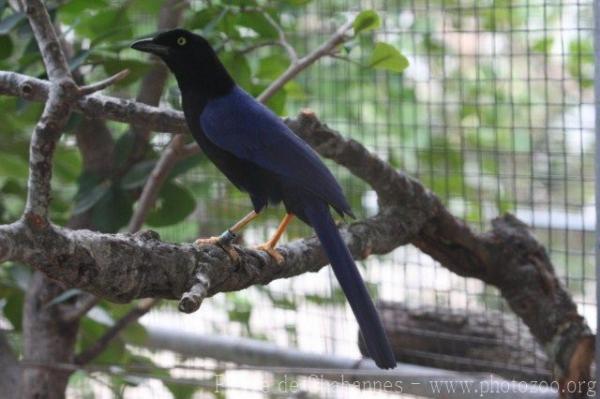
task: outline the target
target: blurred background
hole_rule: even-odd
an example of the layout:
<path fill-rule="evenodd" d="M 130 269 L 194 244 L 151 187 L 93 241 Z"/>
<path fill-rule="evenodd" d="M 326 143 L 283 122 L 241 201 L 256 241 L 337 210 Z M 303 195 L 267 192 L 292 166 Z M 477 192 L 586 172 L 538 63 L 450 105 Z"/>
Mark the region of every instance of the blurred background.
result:
<path fill-rule="evenodd" d="M 242 87 L 256 96 L 290 64 L 284 48 L 264 43 L 278 39 L 277 25 L 300 56 L 312 51 L 363 10 L 375 10 L 382 26 L 364 31 L 344 45 L 338 57 L 324 57 L 279 91 L 267 104 L 281 116 L 295 116 L 303 107 L 313 109 L 321 120 L 344 135 L 356 139 L 397 168 L 420 180 L 443 200 L 452 213 L 483 232 L 494 217 L 510 211 L 527 224 L 546 246 L 558 273 L 593 330 L 596 326 L 594 262 L 594 174 L 593 19 L 592 0 L 383 0 L 193 1 L 184 9 L 181 25 L 207 36 Z M 301 397 L 330 398 L 407 396 L 324 384 L 277 368 L 246 365 L 165 350 L 151 332 L 174 342 L 187 334 L 233 339 L 241 337 L 326 356 L 360 358 L 357 325 L 329 268 L 314 273 L 209 298 L 198 312 L 188 315 L 178 312 L 174 301 L 164 301 L 124 331 L 92 365 L 98 370 L 81 370 L 72 375 L 67 396 L 77 398 L 234 398 Z M 411 364 L 461 371 L 492 371 L 507 378 L 549 380 L 552 372 L 543 352 L 494 289 L 477 280 L 458 277 L 409 245 L 384 256 L 372 256 L 359 264 L 372 292 L 386 311 L 403 321 L 399 333 L 412 338 L 399 360 Z M 126 47 L 133 40 L 155 32 L 162 1 L 73 0 L 50 3 L 52 14 L 72 46 L 71 65 L 91 81 L 129 67 L 132 74 L 109 94 L 132 99 L 153 62 Z M 144 228 L 153 228 L 168 242 L 185 242 L 221 232 L 250 210 L 250 203 L 201 155 L 183 161 L 167 182 Z M 150 154 L 119 179 L 106 180 L 81 172 L 81 160 L 72 130 L 64 135 L 55 162 L 53 219 L 63 224 L 75 213 L 90 212 L 98 230 L 124 231 L 138 194 L 171 135 L 158 133 L 152 137 Z M 10 222 L 20 215 L 24 202 L 30 128 L 37 119 L 42 105 L 0 96 L 2 137 L 0 144 L 0 222 Z M 43 67 L 23 16 L 0 0 L 0 68 L 42 77 Z M 1 327 L 9 331 L 12 344 L 19 349 L 24 290 L 30 277 L 29 267 L 9 263 L 0 269 Z M 133 306 L 100 303 L 82 321 L 77 343 L 80 349 L 92 343 Z M 376 195 L 367 185 L 331 163 L 359 219 L 377 213 Z M 394 46 L 410 63 L 404 71 L 368 66 L 372 47 L 380 41 Z M 274 207 L 243 232 L 244 245 L 259 244 L 273 233 L 284 211 Z M 121 162 L 131 145 L 129 126 L 109 122 L 116 145 L 115 162 Z M 170 77 L 161 100 L 164 106 L 180 107 L 175 81 Z M 307 227 L 294 220 L 283 240 L 288 241 L 312 234 Z M 280 391 L 277 385 L 293 378 L 303 389 L 293 394 Z M 75 114 L 69 128 L 76 129 L 81 117 Z"/>

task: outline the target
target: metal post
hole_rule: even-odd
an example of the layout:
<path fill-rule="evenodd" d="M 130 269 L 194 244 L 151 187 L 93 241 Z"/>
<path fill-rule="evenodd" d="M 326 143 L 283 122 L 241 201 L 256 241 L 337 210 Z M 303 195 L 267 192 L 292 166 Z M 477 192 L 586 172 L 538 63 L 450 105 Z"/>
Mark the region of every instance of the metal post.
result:
<path fill-rule="evenodd" d="M 595 245 L 596 268 L 596 305 L 597 309 L 596 330 L 595 358 L 596 362 L 595 377 L 596 381 L 600 381 L 600 350 L 600 334 L 598 334 L 598 327 L 600 320 L 600 285 L 598 282 L 600 275 L 600 183 L 600 88 L 600 0 L 594 0 L 594 41 L 595 63 L 594 81 L 595 83 L 595 177 L 595 197 L 596 219 L 595 233 L 596 233 Z M 595 398 L 600 399 L 600 395 L 596 390 Z"/>

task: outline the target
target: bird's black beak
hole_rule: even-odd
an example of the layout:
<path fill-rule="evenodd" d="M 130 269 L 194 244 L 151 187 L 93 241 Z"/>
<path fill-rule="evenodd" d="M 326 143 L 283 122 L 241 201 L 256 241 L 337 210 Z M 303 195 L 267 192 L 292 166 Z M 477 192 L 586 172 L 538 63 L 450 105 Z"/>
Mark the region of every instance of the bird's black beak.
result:
<path fill-rule="evenodd" d="M 155 43 L 152 39 L 144 39 L 134 42 L 130 47 L 136 50 L 153 54 L 160 56 L 167 56 L 169 53 L 169 47 Z"/>

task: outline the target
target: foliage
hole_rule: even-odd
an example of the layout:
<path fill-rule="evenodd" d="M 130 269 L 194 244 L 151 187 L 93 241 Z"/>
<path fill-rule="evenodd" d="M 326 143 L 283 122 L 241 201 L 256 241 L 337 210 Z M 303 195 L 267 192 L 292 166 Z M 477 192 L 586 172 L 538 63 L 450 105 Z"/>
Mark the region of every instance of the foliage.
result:
<path fill-rule="evenodd" d="M 307 105 L 317 110 L 321 118 L 372 148 L 394 165 L 421 179 L 456 211 L 471 221 L 483 223 L 496 214 L 531 200 L 529 188 L 520 187 L 514 177 L 522 170 L 530 171 L 533 184 L 542 188 L 545 202 L 556 196 L 581 204 L 592 198 L 592 185 L 576 189 L 563 177 L 577 172 L 581 164 L 592 162 L 589 151 L 536 163 L 535 153 L 565 154 L 566 137 L 551 137 L 543 126 L 573 110 L 572 99 L 591 95 L 593 72 L 593 47 L 590 34 L 579 32 L 565 43 L 550 34 L 529 34 L 527 30 L 536 18 L 509 0 L 472 3 L 428 1 L 428 12 L 413 12 L 407 26 L 405 2 L 391 2 L 385 12 L 349 9 L 347 1 L 314 2 L 299 0 L 274 2 L 247 0 L 216 0 L 185 11 L 183 25 L 205 35 L 219 50 L 219 55 L 241 86 L 254 95 L 258 95 L 291 64 L 285 49 L 276 45 L 280 26 L 300 56 L 317 47 L 350 14 L 353 18 L 351 39 L 340 48 L 335 59 L 326 58 L 288 84 L 267 103 L 279 115 L 293 114 Z M 144 159 L 128 164 L 134 143 L 130 127 L 109 122 L 115 146 L 112 162 L 119 172 L 103 177 L 82 169 L 82 158 L 76 146 L 76 134 L 82 128 L 82 117 L 74 115 L 54 159 L 52 220 L 63 225 L 73 215 L 88 213 L 98 229 L 108 232 L 122 231 L 167 139 L 158 133 Z M 53 3 L 52 16 L 60 23 L 74 49 L 68 65 L 81 71 L 90 82 L 128 68 L 131 75 L 111 89 L 111 94 L 135 98 L 142 78 L 153 65 L 148 59 L 129 49 L 131 41 L 152 34 L 162 0 L 107 1 L 70 0 Z M 198 156 L 180 163 L 169 177 L 147 222 L 170 241 L 192 240 L 199 227 L 192 211 L 197 210 L 204 234 L 217 233 L 245 212 L 248 200 L 217 174 L 205 158 Z M 0 135 L 0 224 L 14 221 L 21 213 L 25 201 L 30 131 L 42 111 L 41 104 L 0 96 Z M 0 68 L 43 77 L 45 71 L 24 14 L 10 9 L 8 2 L 0 0 Z M 0 267 L 0 308 L 15 330 L 20 331 L 24 294 L 30 275 L 30 268 L 12 263 Z M 132 307 L 102 302 L 82 321 L 78 349 L 88 347 Z M 467 54 L 448 37 L 460 35 L 462 41 L 474 40 L 469 31 L 475 25 L 480 36 L 511 42 L 510 52 L 527 56 L 513 57 L 509 68 L 493 57 Z M 227 294 L 226 316 L 247 335 L 257 337 L 250 322 L 258 313 L 244 294 Z M 120 337 L 96 362 L 128 366 L 152 363 L 138 354 Z M 342 170 L 336 171 L 358 216 L 369 211 L 362 205 L 369 188 Z M 301 306 L 296 295 L 260 288 L 255 292 L 279 311 L 294 311 Z M 301 300 L 313 306 L 345 306 L 342 292 L 334 287 L 328 295 L 308 293 Z M 127 342 L 143 342 L 145 331 L 138 322 L 126 329 Z M 544 9 L 549 23 L 561 24 L 562 8 L 550 2 Z M 507 70 L 529 78 L 528 86 L 505 85 Z M 548 85 L 546 74 L 558 69 L 569 87 Z M 171 79 L 165 92 L 164 100 L 178 107 L 177 87 Z M 166 386 L 177 399 L 191 396 L 194 390 L 170 384 Z M 566 89 L 562 102 L 550 108 L 536 107 Z M 133 386 L 140 381 L 117 376 L 110 382 L 119 387 Z M 77 299 L 77 291 L 68 291 L 47 306 Z M 429 92 L 416 82 L 423 77 L 440 81 Z M 273 209 L 262 220 L 273 221 L 281 215 Z M 287 326 L 290 341 L 295 339 L 295 326 Z M 298 227 L 291 235 L 307 233 Z"/>
<path fill-rule="evenodd" d="M 78 135 L 88 134 L 82 115 L 72 115 L 55 156 L 51 216 L 54 222 L 64 224 L 72 217 L 88 215 L 95 229 L 106 232 L 122 231 L 131 217 L 135 203 L 157 162 L 165 137 L 158 134 L 144 158 L 132 160 L 135 142 L 132 128 L 108 121 L 115 148 L 110 163 L 115 169 L 106 175 L 83 168 L 84 162 L 76 144 Z M 106 1 L 67 0 L 50 6 L 50 15 L 60 26 L 70 45 L 69 67 L 81 73 L 89 83 L 128 68 L 130 75 L 108 90 L 123 97 L 136 97 L 141 79 L 153 65 L 149 59 L 129 49 L 131 41 L 153 33 L 155 21 L 163 2 L 158 0 Z M 185 11 L 183 26 L 202 34 L 218 49 L 220 57 L 239 84 L 252 94 L 257 95 L 287 69 L 291 62 L 284 48 L 273 44 L 279 37 L 279 30 L 293 31 L 305 9 L 311 6 L 308 1 L 285 1 L 280 4 L 249 0 L 245 1 L 217 1 Z M 0 223 L 13 222 L 21 213 L 25 202 L 28 168 L 28 146 L 31 130 L 40 114 L 43 105 L 9 97 L 0 97 L 2 136 L 0 147 Z M 230 186 L 216 192 L 211 172 L 190 181 L 189 170 L 199 166 L 204 170 L 214 170 L 202 156 L 183 160 L 177 165 L 160 191 L 158 201 L 146 220 L 147 225 L 160 230 L 194 223 L 189 219 L 199 200 L 208 203 L 233 195 Z M 7 1 L 0 1 L 0 68 L 44 78 L 44 68 L 34 39 L 24 14 L 10 8 Z M 353 62 L 383 70 L 402 72 L 409 64 L 394 46 L 379 42 L 374 46 L 381 19 L 375 10 L 365 10 L 355 15 L 350 46 L 343 49 Z M 6 264 L 0 271 L 1 311 L 17 332 L 21 329 L 24 295 L 30 276 L 30 269 L 20 264 Z M 133 307 L 100 302 L 81 322 L 77 348 L 80 352 L 92 345 L 123 316 Z M 98 364 L 130 366 L 153 365 L 151 360 L 136 353 L 126 342 L 142 344 L 146 333 L 140 323 L 132 323 L 94 362 Z M 230 293 L 227 312 L 230 321 L 241 325 L 247 335 L 253 335 L 249 324 L 253 305 L 243 295 Z M 286 115 L 290 101 L 306 98 L 305 86 L 292 80 L 266 103 L 278 114 Z M 117 398 L 130 386 L 137 386 L 143 379 L 113 372 L 110 379 L 113 392 Z M 67 290 L 44 306 L 52 307 L 76 302 L 82 294 L 79 290 Z M 167 383 L 167 387 L 176 398 L 190 398 L 198 387 Z M 275 306 L 288 310 L 295 309 L 293 299 L 262 290 Z M 165 91 L 167 99 L 178 99 L 175 83 L 171 79 Z M 87 375 L 78 373 L 73 376 L 73 382 L 81 381 Z M 191 239 L 187 236 L 171 238 L 178 240 Z M 300 47 L 296 41 L 290 39 L 291 45 Z"/>

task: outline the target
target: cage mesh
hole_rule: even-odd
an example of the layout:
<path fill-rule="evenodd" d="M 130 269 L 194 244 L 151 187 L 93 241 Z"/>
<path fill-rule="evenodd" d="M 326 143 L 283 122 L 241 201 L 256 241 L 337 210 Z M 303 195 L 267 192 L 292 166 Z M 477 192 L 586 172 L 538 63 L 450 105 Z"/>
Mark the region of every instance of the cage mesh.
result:
<path fill-rule="evenodd" d="M 411 66 L 401 75 L 374 70 L 335 59 L 323 59 L 296 78 L 304 94 L 288 99 L 287 114 L 294 115 L 306 106 L 316 111 L 319 117 L 344 135 L 356 139 L 396 167 L 417 178 L 438 195 L 451 211 L 481 232 L 489 227 L 492 218 L 510 211 L 530 226 L 543 243 L 582 313 L 595 329 L 593 154 L 594 129 L 592 1 L 493 0 L 329 1 L 312 2 L 300 15 L 285 15 L 295 28 L 286 34 L 301 55 L 323 42 L 349 14 L 368 7 L 380 11 L 384 27 L 376 32 L 379 40 L 395 44 L 408 57 Z M 484 344 L 512 347 L 526 359 L 499 360 L 464 358 L 461 348 L 472 343 L 459 336 L 448 336 L 438 331 L 412 331 L 439 341 L 438 351 L 406 350 L 406 359 L 474 371 L 485 369 L 509 370 L 517 376 L 550 375 L 548 364 L 532 355 L 542 350 L 526 338 L 527 328 L 514 317 L 496 290 L 480 282 L 455 275 L 412 246 L 404 246 L 385 256 L 371 257 L 361 263 L 366 279 L 379 300 L 399 303 L 412 310 L 480 319 L 500 332 L 491 338 L 482 337 Z M 209 299 L 195 315 L 181 315 L 172 307 L 161 307 L 142 319 L 146 325 L 167 324 L 176 331 L 251 337 L 306 351 L 358 357 L 357 327 L 349 308 L 339 297 L 339 289 L 329 268 L 319 272 Z M 211 165 L 205 165 L 188 173 L 183 179 L 202 198 L 193 217 L 181 224 L 161 230 L 162 238 L 177 242 L 219 232 L 250 210 L 250 203 L 244 194 L 237 193 Z M 155 359 L 167 368 L 185 364 L 195 370 L 172 370 L 173 377 L 211 380 L 216 369 L 226 376 L 225 397 L 278 397 L 275 387 L 266 394 L 262 387 L 272 387 L 284 377 L 275 372 L 242 370 L 210 360 L 184 359 L 160 352 Z M 359 218 L 376 212 L 376 198 L 367 186 L 331 163 Z M 247 245 L 260 243 L 275 229 L 284 210 L 272 209 L 243 234 Z M 299 377 L 308 393 L 316 397 L 389 397 L 381 393 L 323 386 Z M 126 397 L 163 398 L 170 396 L 160 381 L 150 381 L 126 391 Z M 300 222 L 293 223 L 283 241 L 311 234 Z"/>

